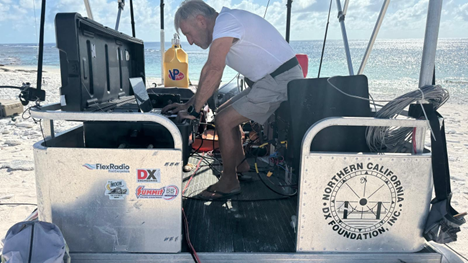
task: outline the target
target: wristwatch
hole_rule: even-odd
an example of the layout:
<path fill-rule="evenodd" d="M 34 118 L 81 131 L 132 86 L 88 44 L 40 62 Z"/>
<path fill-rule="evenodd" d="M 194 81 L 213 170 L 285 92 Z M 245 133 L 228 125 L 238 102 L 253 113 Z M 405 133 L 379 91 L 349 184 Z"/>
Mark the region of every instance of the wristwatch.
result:
<path fill-rule="evenodd" d="M 188 114 L 193 116 L 197 118 L 201 117 L 200 116 L 200 113 L 196 112 L 194 107 L 193 106 L 189 106 L 189 109 L 188 107 L 187 112 L 190 113 Z"/>

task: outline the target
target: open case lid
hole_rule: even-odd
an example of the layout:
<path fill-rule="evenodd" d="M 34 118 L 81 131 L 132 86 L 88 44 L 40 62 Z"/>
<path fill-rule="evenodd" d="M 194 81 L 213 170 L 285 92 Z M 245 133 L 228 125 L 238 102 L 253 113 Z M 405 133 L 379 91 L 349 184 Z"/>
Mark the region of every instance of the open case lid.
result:
<path fill-rule="evenodd" d="M 124 34 L 104 26 L 77 13 L 58 13 L 55 19 L 57 48 L 60 52 L 61 86 L 61 107 L 63 111 L 82 111 L 93 110 L 96 105 L 126 96 L 133 95 L 129 79 L 133 77 L 142 77 L 145 82 L 144 53 L 144 46 L 143 41 Z"/>

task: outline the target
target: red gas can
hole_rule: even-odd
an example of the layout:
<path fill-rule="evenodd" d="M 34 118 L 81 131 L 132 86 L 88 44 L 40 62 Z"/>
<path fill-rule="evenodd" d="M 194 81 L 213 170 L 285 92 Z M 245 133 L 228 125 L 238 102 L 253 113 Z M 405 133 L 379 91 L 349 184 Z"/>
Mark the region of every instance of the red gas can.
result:
<path fill-rule="evenodd" d="M 307 76 L 308 68 L 308 56 L 305 54 L 296 54 L 296 57 L 298 60 L 303 72 L 304 78 Z"/>

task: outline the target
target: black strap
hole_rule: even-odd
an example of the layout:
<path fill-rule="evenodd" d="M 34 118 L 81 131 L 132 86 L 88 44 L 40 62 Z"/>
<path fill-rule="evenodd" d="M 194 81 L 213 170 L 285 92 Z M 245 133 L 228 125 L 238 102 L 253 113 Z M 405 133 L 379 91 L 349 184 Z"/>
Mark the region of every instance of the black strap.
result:
<path fill-rule="evenodd" d="M 432 166 L 434 178 L 434 185 L 436 197 L 437 200 L 443 200 L 448 198 L 451 193 L 450 175 L 445 133 L 445 126 L 444 121 L 441 115 L 434 109 L 432 104 L 423 105 L 425 110 L 432 130 L 434 134 L 431 138 L 432 160 Z M 439 121 L 440 116 L 442 123 L 441 125 Z"/>
<path fill-rule="evenodd" d="M 432 206 L 428 216 L 423 234 L 428 241 L 432 240 L 439 243 L 449 243 L 457 240 L 457 232 L 461 231 L 460 226 L 465 223 L 464 216 L 459 214 L 450 204 L 452 195 L 451 191 L 449 166 L 445 134 L 445 125 L 442 116 L 436 110 L 432 104 L 424 104 L 423 107 L 430 125 L 432 131 L 431 138 L 432 162 L 433 179 L 436 198 L 431 202 Z M 410 106 L 409 115 L 416 118 L 424 117 L 424 113 L 418 103 Z M 442 122 L 439 122 L 439 117 Z"/>
<path fill-rule="evenodd" d="M 275 77 L 293 68 L 300 64 L 295 56 L 289 60 L 281 65 L 276 70 L 269 74 L 270 75 L 274 78 Z M 245 81 L 249 87 L 253 87 L 253 86 L 255 82 L 252 81 L 246 77 L 245 76 Z"/>

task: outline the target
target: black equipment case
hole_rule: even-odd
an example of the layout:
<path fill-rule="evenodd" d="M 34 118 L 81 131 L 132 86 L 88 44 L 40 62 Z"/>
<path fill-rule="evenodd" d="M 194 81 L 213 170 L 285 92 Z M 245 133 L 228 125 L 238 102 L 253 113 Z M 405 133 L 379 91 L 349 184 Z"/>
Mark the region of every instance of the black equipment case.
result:
<path fill-rule="evenodd" d="M 93 110 L 94 106 L 125 96 L 134 95 L 128 79 L 132 77 L 142 77 L 145 82 L 144 46 L 143 41 L 124 34 L 104 26 L 77 13 L 58 13 L 55 18 L 57 47 L 60 52 L 60 64 L 62 85 L 61 90 L 61 105 L 63 111 L 84 111 Z"/>

